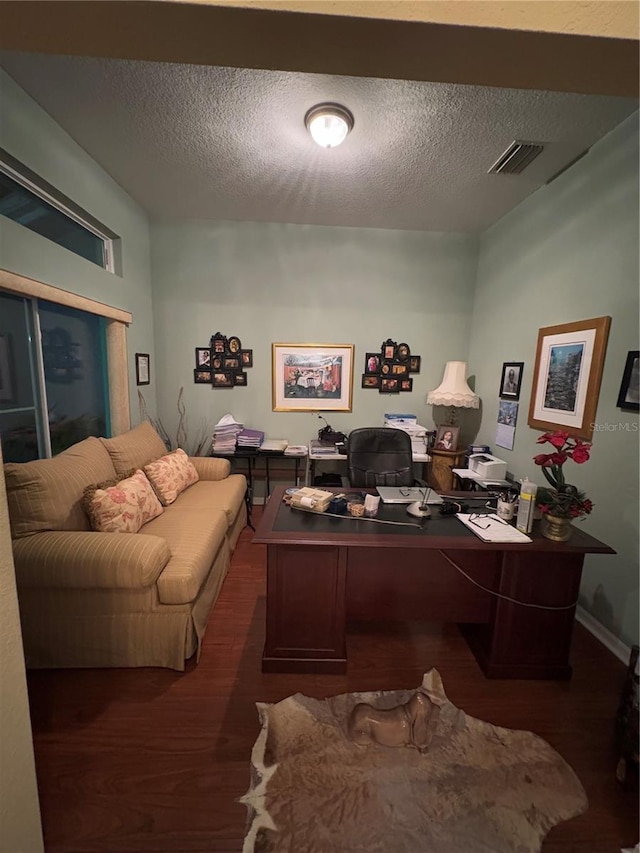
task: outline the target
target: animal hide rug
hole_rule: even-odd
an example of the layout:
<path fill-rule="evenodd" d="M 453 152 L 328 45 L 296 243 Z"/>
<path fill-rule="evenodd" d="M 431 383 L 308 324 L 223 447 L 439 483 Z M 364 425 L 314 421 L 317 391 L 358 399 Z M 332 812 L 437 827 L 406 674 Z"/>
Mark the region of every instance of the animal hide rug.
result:
<path fill-rule="evenodd" d="M 431 669 L 417 690 L 345 694 L 321 701 L 297 694 L 277 703 L 257 705 L 262 727 L 252 753 L 252 780 L 250 790 L 241 800 L 249 810 L 243 853 L 533 853 L 540 850 L 545 835 L 556 824 L 587 811 L 587 795 L 572 769 L 552 747 L 534 733 L 501 728 L 469 716 L 448 701 L 438 671 Z M 362 725 L 359 721 L 360 741 L 350 740 L 350 714 L 358 703 L 367 703 L 382 711 L 410 701 L 417 691 L 426 696 L 436 712 L 430 714 L 426 750 L 407 745 L 393 747 L 362 741 Z"/>

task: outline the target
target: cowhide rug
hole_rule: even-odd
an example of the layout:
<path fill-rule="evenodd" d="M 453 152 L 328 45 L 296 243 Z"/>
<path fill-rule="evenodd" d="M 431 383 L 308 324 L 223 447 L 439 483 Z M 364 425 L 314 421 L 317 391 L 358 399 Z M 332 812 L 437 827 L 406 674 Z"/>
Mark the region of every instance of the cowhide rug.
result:
<path fill-rule="evenodd" d="M 438 671 L 431 669 L 417 690 L 345 694 L 321 701 L 297 694 L 275 704 L 257 704 L 262 727 L 252 753 L 252 778 L 250 790 L 240 801 L 248 807 L 248 824 L 242 853 L 508 853 L 538 852 L 545 836 L 553 825 L 585 812 L 588 806 L 584 789 L 568 764 L 544 740 L 530 732 L 503 729 L 469 716 L 448 701 Z M 429 731 L 418 745 L 383 746 L 362 735 L 367 726 L 359 716 L 354 735 L 352 711 L 358 703 L 369 703 L 377 709 L 390 709 L 410 701 L 419 692 L 419 703 L 433 709 L 426 722 Z"/>

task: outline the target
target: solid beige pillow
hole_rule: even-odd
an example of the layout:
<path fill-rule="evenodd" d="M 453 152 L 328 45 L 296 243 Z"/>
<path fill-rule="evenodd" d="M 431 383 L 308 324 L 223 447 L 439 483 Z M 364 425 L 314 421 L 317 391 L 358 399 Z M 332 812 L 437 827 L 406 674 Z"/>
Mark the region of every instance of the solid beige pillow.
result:
<path fill-rule="evenodd" d="M 99 532 L 136 533 L 145 523 L 158 516 L 164 511 L 143 471 L 138 470 L 130 476 L 112 484 L 105 483 L 90 487 L 85 490 L 84 505 L 91 522 L 92 529 Z"/>
<path fill-rule="evenodd" d="M 145 466 L 144 472 L 152 485 L 154 490 L 163 506 L 167 506 L 174 502 L 180 493 L 200 479 L 198 473 L 186 454 L 181 448 Z"/>
<path fill-rule="evenodd" d="M 120 435 L 109 439 L 101 438 L 100 440 L 109 453 L 116 473 L 121 476 L 132 469 L 141 469 L 148 463 L 166 454 L 167 447 L 152 425 L 147 420 L 134 428 Z"/>

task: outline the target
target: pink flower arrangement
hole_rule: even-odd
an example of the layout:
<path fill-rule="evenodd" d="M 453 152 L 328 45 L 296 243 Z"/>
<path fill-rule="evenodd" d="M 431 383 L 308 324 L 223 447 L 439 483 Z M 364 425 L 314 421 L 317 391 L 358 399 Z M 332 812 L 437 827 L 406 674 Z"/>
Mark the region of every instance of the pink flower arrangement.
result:
<path fill-rule="evenodd" d="M 536 440 L 538 444 L 550 443 L 554 449 L 552 453 L 534 455 L 533 460 L 541 469 L 551 488 L 541 487 L 537 493 L 536 502 L 542 513 L 572 519 L 586 516 L 592 512 L 593 502 L 574 486 L 566 483 L 563 468 L 566 461 L 570 459 L 577 464 L 583 464 L 589 460 L 592 445 L 572 436 L 566 431 L 559 431 L 545 433 Z"/>

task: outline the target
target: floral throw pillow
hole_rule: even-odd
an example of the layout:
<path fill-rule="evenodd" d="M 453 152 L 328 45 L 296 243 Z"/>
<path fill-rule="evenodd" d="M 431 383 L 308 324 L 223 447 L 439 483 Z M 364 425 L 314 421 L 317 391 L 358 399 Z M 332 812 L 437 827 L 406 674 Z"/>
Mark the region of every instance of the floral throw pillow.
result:
<path fill-rule="evenodd" d="M 167 506 L 174 502 L 180 493 L 188 487 L 199 480 L 199 475 L 184 450 L 178 449 L 145 466 L 144 471 L 163 506 Z"/>
<path fill-rule="evenodd" d="M 136 533 L 147 522 L 161 514 L 164 510 L 143 471 L 138 469 L 130 476 L 112 483 L 104 483 L 89 487 L 85 490 L 83 503 L 91 522 L 92 529 L 99 532 Z"/>

